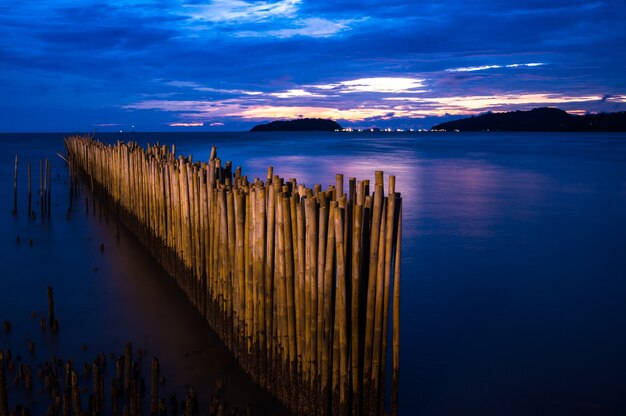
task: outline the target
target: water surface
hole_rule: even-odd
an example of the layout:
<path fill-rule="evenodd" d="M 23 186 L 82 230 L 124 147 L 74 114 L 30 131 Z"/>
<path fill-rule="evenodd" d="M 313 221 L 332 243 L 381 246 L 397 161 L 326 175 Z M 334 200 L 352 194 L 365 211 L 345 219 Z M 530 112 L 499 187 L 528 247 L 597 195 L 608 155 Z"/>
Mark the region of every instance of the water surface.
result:
<path fill-rule="evenodd" d="M 267 166 L 273 165 L 275 173 L 311 186 L 319 182 L 324 188 L 333 183 L 335 173 L 373 180 L 374 170 L 396 175 L 404 206 L 401 317 L 401 414 L 445 415 L 623 415 L 626 411 L 626 156 L 626 134 L 468 133 L 389 134 L 385 133 L 232 133 L 208 134 L 139 133 L 98 135 L 101 140 L 130 140 L 177 145 L 178 153 L 193 154 L 194 160 L 206 160 L 214 144 L 222 161 L 231 160 L 251 178 L 265 178 Z M 29 329 L 31 310 L 45 311 L 45 286 L 55 285 L 64 331 L 62 348 L 78 348 L 75 339 L 89 338 L 93 348 L 117 349 L 132 335 L 185 370 L 179 374 L 201 381 L 205 366 L 212 366 L 225 376 L 237 372 L 209 358 L 215 354 L 200 352 L 217 348 L 180 294 L 130 236 L 115 240 L 116 222 L 92 211 L 87 216 L 83 200 L 67 222 L 68 197 L 63 162 L 53 154 L 62 150 L 62 135 L 7 135 L 0 135 L 1 163 L 0 206 L 1 265 L 0 318 L 27 316 L 23 325 Z M 62 175 L 53 182 L 54 203 L 51 222 L 28 221 L 23 214 L 11 217 L 13 155 L 34 161 L 44 154 L 54 158 L 53 171 Z M 267 414 L 273 403 L 248 386 L 245 393 L 230 391 L 233 397 L 248 394 L 242 401 L 256 401 Z M 1 342 L 20 343 L 31 329 L 14 330 L 9 337 L 0 334 Z M 19 194 L 21 207 L 25 208 L 26 195 Z M 101 240 L 107 245 L 104 254 L 98 250 Z M 32 247 L 23 242 L 27 237 L 36 240 Z M 21 245 L 14 243 L 17 234 L 23 236 Z M 188 351 L 200 351 L 196 360 Z M 239 386 L 244 376 L 230 383 Z"/>

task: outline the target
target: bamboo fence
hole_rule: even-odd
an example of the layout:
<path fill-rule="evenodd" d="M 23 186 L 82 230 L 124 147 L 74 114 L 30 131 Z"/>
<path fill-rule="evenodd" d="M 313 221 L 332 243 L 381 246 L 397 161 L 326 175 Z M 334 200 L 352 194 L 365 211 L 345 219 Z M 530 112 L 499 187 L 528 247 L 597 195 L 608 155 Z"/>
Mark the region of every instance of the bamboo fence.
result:
<path fill-rule="evenodd" d="M 84 172 L 96 192 L 104 195 L 124 224 L 134 232 L 175 280 L 201 314 L 238 359 L 244 370 L 295 413 L 305 415 L 382 415 L 385 408 L 385 379 L 392 374 L 391 414 L 397 414 L 399 366 L 399 310 L 402 197 L 395 190 L 395 176 L 388 176 L 388 194 L 384 193 L 383 171 L 376 171 L 373 194 L 368 180 L 348 179 L 348 193 L 343 192 L 344 175 L 336 175 L 336 184 L 324 190 L 317 184 L 312 190 L 292 179 L 286 181 L 268 168 L 266 180 L 249 181 L 239 167 L 233 172 L 231 162 L 223 164 L 213 147 L 209 161 L 200 163 L 175 154 L 175 146 L 149 145 L 145 149 L 134 143 L 105 144 L 89 137 L 73 136 L 65 140 L 71 172 Z"/>

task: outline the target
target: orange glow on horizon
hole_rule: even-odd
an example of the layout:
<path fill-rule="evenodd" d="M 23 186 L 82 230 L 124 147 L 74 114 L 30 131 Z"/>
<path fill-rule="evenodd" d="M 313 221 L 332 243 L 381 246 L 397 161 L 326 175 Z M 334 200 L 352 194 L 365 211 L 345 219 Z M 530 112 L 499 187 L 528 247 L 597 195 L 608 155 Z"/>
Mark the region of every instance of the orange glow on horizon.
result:
<path fill-rule="evenodd" d="M 204 123 L 200 122 L 193 122 L 189 123 L 181 122 L 176 122 L 174 123 L 169 123 L 168 125 L 171 127 L 201 127 L 205 124 Z"/>
<path fill-rule="evenodd" d="M 375 119 L 382 120 L 450 116 L 467 116 L 489 111 L 499 112 L 518 110 L 528 110 L 532 108 L 547 106 L 561 107 L 573 114 L 581 114 L 587 103 L 600 103 L 604 98 L 600 95 L 573 95 L 542 93 L 508 94 L 435 97 L 425 97 L 389 95 L 381 97 L 369 98 L 365 101 L 357 100 L 346 100 L 340 103 L 344 108 L 335 107 L 331 105 L 273 105 L 272 101 L 266 99 L 260 100 L 246 98 L 210 101 L 202 100 L 146 100 L 124 106 L 122 108 L 140 110 L 156 110 L 176 113 L 181 122 L 168 123 L 172 127 L 201 127 L 207 119 L 240 118 L 247 120 L 289 119 L 298 118 L 321 118 L 354 122 L 360 122 Z M 306 90 L 294 89 L 287 91 L 286 96 L 280 96 L 281 100 L 291 96 L 295 98 L 309 98 Z M 626 102 L 626 96 L 613 96 L 608 99 L 613 102 Z M 565 105 L 574 108 L 569 111 Z"/>

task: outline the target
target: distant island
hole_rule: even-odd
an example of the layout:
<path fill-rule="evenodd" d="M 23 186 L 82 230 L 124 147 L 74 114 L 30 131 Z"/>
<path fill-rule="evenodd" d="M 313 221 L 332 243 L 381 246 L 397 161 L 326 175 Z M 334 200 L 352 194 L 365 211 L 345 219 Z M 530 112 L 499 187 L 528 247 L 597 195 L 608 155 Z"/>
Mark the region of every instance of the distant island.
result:
<path fill-rule="evenodd" d="M 265 124 L 261 124 L 253 127 L 250 131 L 255 132 L 280 131 L 330 131 L 341 130 L 342 126 L 332 120 L 316 118 L 303 118 L 299 119 L 280 121 L 275 121 Z"/>
<path fill-rule="evenodd" d="M 461 131 L 535 131 L 558 132 L 611 132 L 626 131 L 626 112 L 588 114 L 580 116 L 570 114 L 560 109 L 543 107 L 527 111 L 518 111 L 499 113 L 489 113 L 439 124 L 433 127 L 432 130 Z"/>

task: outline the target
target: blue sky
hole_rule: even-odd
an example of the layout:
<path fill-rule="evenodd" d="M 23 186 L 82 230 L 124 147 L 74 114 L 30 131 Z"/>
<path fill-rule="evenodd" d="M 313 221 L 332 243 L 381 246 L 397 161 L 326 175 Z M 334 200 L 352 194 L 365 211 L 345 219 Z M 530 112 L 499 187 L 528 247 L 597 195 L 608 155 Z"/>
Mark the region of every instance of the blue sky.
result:
<path fill-rule="evenodd" d="M 77 0 L 27 0 L 19 2 L 0 1 L 0 131 L 114 131 L 135 129 L 139 131 L 189 130 L 243 130 L 261 122 L 299 117 L 330 117 L 349 127 L 428 128 L 440 121 L 483 112 L 554 106 L 576 113 L 626 110 L 626 8 L 623 1 L 471 1 L 453 0 L 444 2 L 347 0 L 329 1 L 288 0 L 270 1 L 225 0 L 221 1 L 133 0 L 99 3 Z"/>

